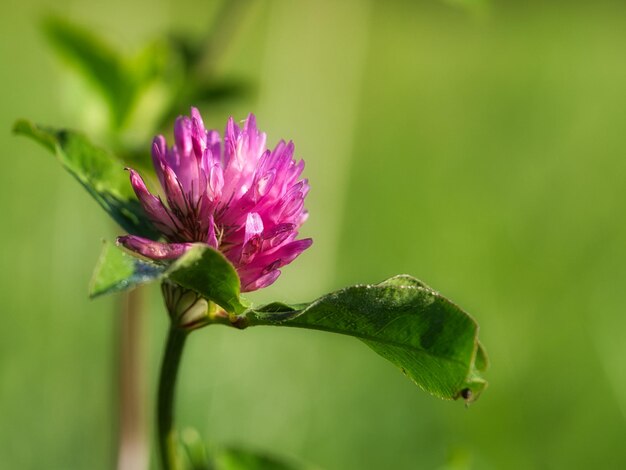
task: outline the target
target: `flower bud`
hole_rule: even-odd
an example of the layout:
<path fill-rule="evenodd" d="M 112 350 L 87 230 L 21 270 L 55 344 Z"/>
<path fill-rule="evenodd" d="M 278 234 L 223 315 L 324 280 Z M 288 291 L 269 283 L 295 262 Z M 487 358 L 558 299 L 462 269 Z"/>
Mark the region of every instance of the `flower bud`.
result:
<path fill-rule="evenodd" d="M 208 301 L 193 291 L 184 288 L 171 282 L 165 281 L 162 285 L 162 291 L 166 306 L 172 322 L 175 325 L 179 328 L 190 331 L 204 326 L 211 323 L 211 319 L 216 307 L 213 303 Z"/>

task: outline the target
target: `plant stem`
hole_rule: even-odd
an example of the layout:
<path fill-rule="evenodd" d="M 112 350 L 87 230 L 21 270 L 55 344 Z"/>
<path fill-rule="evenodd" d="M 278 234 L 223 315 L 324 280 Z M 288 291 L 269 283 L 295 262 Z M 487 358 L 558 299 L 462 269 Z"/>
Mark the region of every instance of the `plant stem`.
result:
<path fill-rule="evenodd" d="M 181 466 L 178 456 L 176 435 L 174 427 L 174 400 L 177 375 L 187 334 L 186 331 L 172 324 L 169 331 L 161 368 L 158 395 L 158 426 L 159 448 L 163 470 L 180 470 Z"/>

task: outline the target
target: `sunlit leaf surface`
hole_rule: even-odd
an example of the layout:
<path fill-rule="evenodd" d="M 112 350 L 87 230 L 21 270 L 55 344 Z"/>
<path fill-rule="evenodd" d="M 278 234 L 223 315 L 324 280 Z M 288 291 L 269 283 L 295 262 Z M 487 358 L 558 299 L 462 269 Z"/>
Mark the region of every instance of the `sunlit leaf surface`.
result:
<path fill-rule="evenodd" d="M 327 295 L 307 305 L 291 306 L 275 303 L 247 312 L 246 318 L 249 325 L 275 325 L 313 329 L 353 336 L 361 340 L 376 352 L 397 366 L 420 387 L 434 395 L 446 399 L 462 398 L 468 401 L 476 399 L 487 384 L 479 375 L 487 366 L 486 354 L 477 339 L 478 327 L 475 321 L 456 305 L 416 279 L 402 274 L 375 285 L 356 285 Z"/>
<path fill-rule="evenodd" d="M 240 297 L 240 282 L 237 273 L 232 265 L 221 253 L 208 246 L 199 244 L 190 249 L 172 265 L 167 274 L 170 280 L 186 288 L 193 290 L 207 299 L 216 303 L 230 313 L 242 313 L 246 308 L 244 302 Z"/>
<path fill-rule="evenodd" d="M 122 249 L 113 245 L 109 242 L 105 242 L 104 247 L 93 276 L 89 291 L 90 297 L 97 297 L 106 294 L 124 291 L 161 278 L 167 267 L 149 261 L 140 259 L 127 253 Z"/>

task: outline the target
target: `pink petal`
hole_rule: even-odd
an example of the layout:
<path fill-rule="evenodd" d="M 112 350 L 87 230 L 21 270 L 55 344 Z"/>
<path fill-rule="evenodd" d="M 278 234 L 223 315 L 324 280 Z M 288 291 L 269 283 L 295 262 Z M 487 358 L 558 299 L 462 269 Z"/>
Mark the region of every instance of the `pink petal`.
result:
<path fill-rule="evenodd" d="M 279 267 L 285 266 L 293 261 L 298 256 L 312 245 L 313 241 L 310 237 L 306 239 L 297 240 L 284 245 L 277 249 L 267 256 L 273 258 L 279 262 Z"/>
<path fill-rule="evenodd" d="M 219 242 L 216 236 L 214 218 L 212 214 L 209 218 L 209 229 L 207 239 L 207 244 L 216 249 L 218 249 Z"/>
<path fill-rule="evenodd" d="M 260 277 L 250 279 L 247 283 L 246 280 L 242 278 L 242 292 L 250 292 L 262 288 L 267 287 L 275 282 L 282 272 L 278 270 L 274 270 Z"/>
<path fill-rule="evenodd" d="M 194 153 L 197 158 L 202 159 L 204 158 L 204 155 L 207 148 L 207 132 L 201 120 L 198 115 L 199 121 L 196 117 L 192 117 L 191 137 Z"/>
<path fill-rule="evenodd" d="M 196 107 L 191 107 L 191 116 L 192 120 L 195 120 L 200 127 L 204 128 L 204 125 L 203 120 L 199 111 Z"/>
<path fill-rule="evenodd" d="M 191 129 L 192 125 L 191 121 L 188 117 L 180 116 L 175 120 L 174 131 L 174 136 L 177 149 L 181 153 L 183 157 L 190 155 L 193 147 L 191 135 Z"/>
<path fill-rule="evenodd" d="M 250 158 L 254 158 L 255 162 L 260 158 L 265 149 L 266 141 L 266 134 L 259 131 L 256 124 L 256 117 L 251 113 L 246 120 L 243 131 L 244 137 L 244 149 L 250 156 Z"/>
<path fill-rule="evenodd" d="M 231 164 L 231 161 L 235 155 L 236 151 L 237 141 L 239 136 L 241 132 L 239 128 L 232 117 L 230 117 L 227 122 L 227 124 L 224 136 L 224 158 L 223 167 L 226 168 Z"/>
<path fill-rule="evenodd" d="M 167 235 L 171 235 L 177 233 L 176 219 L 170 215 L 160 199 L 149 192 L 141 176 L 134 169 L 128 169 L 130 173 L 130 178 L 133 189 L 146 213 L 155 224 Z"/>
<path fill-rule="evenodd" d="M 221 138 L 219 132 L 213 130 L 209 130 L 211 131 L 207 131 L 207 148 L 209 148 L 213 157 L 213 161 L 210 163 L 217 164 L 222 164 L 221 153 Z"/>
<path fill-rule="evenodd" d="M 219 164 L 213 164 L 209 169 L 208 178 L 208 182 L 209 196 L 213 199 L 221 198 L 222 193 L 222 189 L 224 185 L 224 178 L 222 169 Z"/>
<path fill-rule="evenodd" d="M 153 260 L 166 260 L 175 259 L 181 256 L 188 249 L 193 245 L 190 243 L 163 243 L 132 235 L 122 236 L 117 238 L 117 244 L 122 246 L 140 255 Z"/>
<path fill-rule="evenodd" d="M 276 174 L 275 170 L 270 170 L 257 179 L 254 185 L 255 199 L 258 200 L 268 194 L 272 187 L 276 178 Z"/>
<path fill-rule="evenodd" d="M 270 231 L 264 234 L 264 247 L 271 248 L 277 247 L 283 243 L 294 231 L 296 227 L 295 224 L 288 223 L 284 223 L 276 226 Z"/>
<path fill-rule="evenodd" d="M 152 158 L 154 167 L 159 180 L 162 186 L 164 187 L 164 182 L 163 173 L 161 167 L 165 163 L 166 159 L 167 147 L 165 138 L 161 135 L 157 135 L 153 140 L 152 151 Z"/>
<path fill-rule="evenodd" d="M 260 249 L 262 240 L 261 235 L 263 231 L 263 223 L 258 213 L 248 213 L 245 226 L 245 234 L 239 262 L 245 264 L 251 261 Z"/>
<path fill-rule="evenodd" d="M 247 265 L 238 267 L 238 271 L 242 280 L 242 285 L 254 285 L 254 279 L 261 278 L 272 272 L 275 272 L 277 269 L 290 263 L 312 244 L 312 239 L 303 239 L 288 243 L 269 253 L 259 254 Z"/>
<path fill-rule="evenodd" d="M 167 165 L 161 165 L 164 177 L 164 187 L 167 199 L 172 209 L 177 209 L 183 214 L 187 214 L 187 205 L 182 185 L 171 167 Z"/>

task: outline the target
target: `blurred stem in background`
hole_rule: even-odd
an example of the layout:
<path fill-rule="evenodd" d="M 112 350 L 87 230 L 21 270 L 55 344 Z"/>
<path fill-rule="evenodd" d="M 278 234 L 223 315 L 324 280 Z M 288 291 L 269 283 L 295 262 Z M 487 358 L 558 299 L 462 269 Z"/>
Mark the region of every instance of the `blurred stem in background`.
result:
<path fill-rule="evenodd" d="M 118 374 L 119 427 L 118 436 L 118 452 L 117 469 L 147 469 L 149 464 L 149 436 L 146 420 L 146 408 L 143 403 L 146 395 L 146 361 L 144 344 L 145 340 L 145 328 L 144 289 L 138 288 L 122 295 L 119 306 L 120 314 L 117 319 L 118 323 L 118 338 L 119 344 L 117 352 Z"/>
<path fill-rule="evenodd" d="M 187 111 L 191 105 L 201 106 L 234 99 L 247 94 L 251 86 L 245 80 L 216 78 L 220 58 L 237 35 L 247 6 L 252 4 L 252 0 L 227 0 L 222 2 L 214 15 L 207 32 L 199 39 L 182 34 L 168 33 L 147 44 L 137 55 L 127 56 L 109 45 L 107 39 L 94 34 L 92 30 L 58 17 L 49 17 L 44 23 L 45 33 L 57 52 L 90 84 L 96 99 L 103 102 L 109 116 L 89 131 L 109 146 L 127 165 L 151 170 L 149 151 L 152 137 L 171 124 L 178 115 Z M 137 289 L 123 296 L 118 308 L 118 391 L 118 450 L 117 465 L 119 470 L 140 470 L 149 468 L 150 442 L 146 421 L 146 395 L 145 318 L 143 290 Z M 81 103 L 81 109 L 89 109 L 89 103 Z M 156 94 L 150 94 L 156 89 L 161 91 Z"/>

